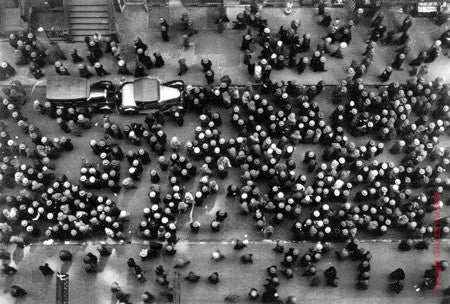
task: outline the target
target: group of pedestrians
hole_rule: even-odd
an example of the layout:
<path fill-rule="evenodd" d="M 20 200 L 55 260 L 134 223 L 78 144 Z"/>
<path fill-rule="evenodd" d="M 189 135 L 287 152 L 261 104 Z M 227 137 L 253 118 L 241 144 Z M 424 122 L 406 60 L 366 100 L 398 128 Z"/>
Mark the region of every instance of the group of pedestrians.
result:
<path fill-rule="evenodd" d="M 241 47 L 248 70 L 260 86 L 237 87 L 227 74 L 219 79 L 219 85 L 214 86 L 213 62 L 205 57 L 200 63 L 209 86 L 187 86 L 183 96 L 185 109 L 198 115 L 193 137 L 187 141 L 177 137 L 168 138 L 164 130 L 166 118 L 160 110 L 146 116 L 143 123 L 134 121 L 122 126 L 107 115 L 102 118 L 102 139 L 85 138 L 92 152 L 98 159 L 94 162 L 83 161 L 77 183 L 56 174 L 55 159 L 74 148 L 69 137 L 49 138 L 36 126 L 29 122 L 23 110 L 29 98 L 23 86 L 17 81 L 4 91 L 5 96 L 0 107 L 0 150 L 0 189 L 21 188 L 20 195 L 0 195 L 1 204 L 5 206 L 0 224 L 2 237 L 21 246 L 41 237 L 56 240 L 87 239 L 100 233 L 114 239 L 125 239 L 128 213 L 110 198 L 89 191 L 104 189 L 116 194 L 123 190 L 136 188 L 151 163 L 148 206 L 143 211 L 143 219 L 137 228 L 140 237 L 149 241 L 138 253 L 142 263 L 164 254 L 170 256 L 176 255 L 179 238 L 179 214 L 201 206 L 218 192 L 226 191 L 227 199 L 238 203 L 240 213 L 251 218 L 254 228 L 265 238 L 273 238 L 288 223 L 293 240 L 318 242 L 313 249 L 301 256 L 298 249 L 290 248 L 286 251 L 278 242 L 273 251 L 283 255 L 279 265 L 268 265 L 266 284 L 261 288 L 252 287 L 248 294 L 249 299 L 260 299 L 265 303 L 282 303 L 279 291 L 282 277 L 292 279 L 296 265 L 303 267 L 303 276 L 311 277 L 310 286 L 339 286 L 339 276 L 334 266 L 327 267 L 321 277 L 315 264 L 331 249 L 329 242 L 345 242 L 345 247 L 335 253 L 339 260 L 351 259 L 358 262 L 357 289 L 369 289 L 372 254 L 357 244 L 361 233 L 379 236 L 398 229 L 405 239 L 398 248 L 403 251 L 412 249 L 414 238 L 424 239 L 415 245 L 417 249 L 428 249 L 428 239 L 437 233 L 442 237 L 449 233 L 449 218 L 440 218 L 438 228 L 426 215 L 448 202 L 433 200 L 434 194 L 450 189 L 450 179 L 443 174 L 450 167 L 450 149 L 442 146 L 440 137 L 450 134 L 450 87 L 440 78 L 427 82 L 418 69 L 406 83 L 392 82 L 380 88 L 365 86 L 362 78 L 371 64 L 377 43 L 401 45 L 394 61 L 379 78 L 387 82 L 393 70 L 401 70 L 409 51 L 411 20 L 408 16 L 399 28 L 388 32 L 384 24 L 384 14 L 377 8 L 367 12 L 357 5 L 351 20 L 345 21 L 333 17 L 320 1 L 318 9 L 319 24 L 329 30 L 315 50 L 311 44 L 311 34 L 300 35 L 301 20 L 293 20 L 289 27 L 282 27 L 274 35 L 255 2 L 238 15 L 233 28 L 245 30 Z M 346 47 L 352 42 L 352 28 L 369 19 L 372 27 L 362 63 L 355 59 L 347 76 L 335 87 L 330 101 L 337 106 L 328 121 L 320 107 L 319 97 L 326 87 L 323 81 L 308 87 L 297 84 L 295 80 L 274 82 L 270 77 L 272 69 L 296 68 L 300 75 L 309 66 L 314 72 L 325 72 L 326 54 L 343 59 Z M 108 75 L 99 60 L 108 53 L 117 60 L 118 74 L 125 76 L 145 77 L 149 69 L 165 65 L 160 53 L 150 54 L 148 45 L 137 37 L 133 44 L 138 61 L 133 74 L 128 68 L 117 39 L 94 35 L 85 39 L 88 52 L 85 60 L 73 49 L 70 59 L 78 64 L 79 76 L 88 78 L 94 75 L 84 62 L 92 66 L 100 77 Z M 62 61 L 67 59 L 54 44 L 51 50 L 41 45 L 30 32 L 10 35 L 10 44 L 17 50 L 19 63 L 31 64 L 35 78 L 43 77 L 38 70 L 47 64 L 54 64 L 56 74 L 70 75 Z M 54 119 L 65 133 L 77 135 L 92 127 L 91 119 L 98 113 L 82 107 L 57 108 L 49 102 L 34 101 L 33 108 Z M 212 233 L 227 229 L 229 214 L 219 209 L 206 224 L 194 218 L 189 223 L 191 234 L 206 230 Z M 442 41 L 438 40 L 409 64 L 414 68 L 433 62 L 440 54 Z M 170 301 L 174 300 L 174 287 L 165 269 L 161 266 L 155 269 L 158 283 L 164 287 L 162 295 Z M 403 289 L 404 271 L 399 269 L 391 273 L 389 290 L 398 293 Z M 146 272 L 131 256 L 126 264 L 139 282 L 146 281 Z M 89 252 L 83 260 L 86 273 L 100 272 L 97 256 Z M 183 42 L 189 48 L 189 37 L 198 33 L 188 15 L 184 14 L 181 19 L 187 36 Z M 14 137 L 6 121 L 15 123 L 24 134 L 30 137 L 31 145 Z M 115 282 L 110 288 L 120 303 L 129 303 L 129 296 Z M 421 289 L 428 288 L 437 281 L 434 268 L 427 271 Z M 14 75 L 14 67 L 1 63 L 0 81 Z M 309 150 L 298 153 L 298 144 L 319 144 L 322 154 Z M 227 119 L 237 135 L 227 138 L 222 134 L 221 127 Z M 161 18 L 161 34 L 164 41 L 169 41 L 169 23 Z M 378 160 L 377 156 L 387 152 L 399 156 L 399 162 Z M 223 186 L 231 170 L 240 170 L 240 179 Z M 199 282 L 202 277 L 192 270 L 184 278 L 192 284 Z M 220 284 L 220 273 L 214 272 L 206 278 L 210 284 Z M 253 253 L 246 253 L 239 258 L 243 264 L 253 264 Z M 15 297 L 25 296 L 26 290 L 14 285 L 11 294 Z M 263 47 L 257 61 L 252 57 L 254 42 Z M 141 299 L 150 304 L 157 295 L 146 291 Z M 369 136 L 367 143 L 357 144 L 347 133 L 355 137 Z M 55 274 L 49 265 L 39 267 L 44 276 Z M 189 260 L 179 259 L 175 267 L 181 269 L 189 267 Z M 183 125 L 183 110 L 173 115 L 178 125 Z M 226 257 L 216 250 L 211 257 L 219 263 Z M 233 249 L 242 251 L 247 244 L 237 239 Z M 111 249 L 103 246 L 98 250 L 101 257 L 111 254 Z M 73 259 L 71 252 L 62 252 L 60 257 L 63 262 Z M 215 108 L 227 108 L 231 117 L 224 118 Z M 12 275 L 17 271 L 6 263 L 2 272 Z M 180 61 L 179 76 L 188 71 L 185 61 Z M 122 139 L 137 148 L 122 151 Z M 224 300 L 235 303 L 240 295 L 230 294 Z M 194 189 L 186 189 L 185 184 L 196 177 Z M 228 22 L 225 14 L 220 14 L 218 25 Z M 290 295 L 286 301 L 293 304 L 299 301 Z M 162 172 L 168 172 L 168 180 L 161 180 Z M 128 167 L 123 175 L 124 162 Z"/>

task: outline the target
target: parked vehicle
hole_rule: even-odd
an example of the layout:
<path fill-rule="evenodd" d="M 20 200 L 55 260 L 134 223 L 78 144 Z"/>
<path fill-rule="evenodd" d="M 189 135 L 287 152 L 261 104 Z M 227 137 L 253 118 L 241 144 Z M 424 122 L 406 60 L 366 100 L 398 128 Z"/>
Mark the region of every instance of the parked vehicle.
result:
<path fill-rule="evenodd" d="M 174 107 L 182 108 L 184 96 L 184 81 L 179 80 L 168 82 L 161 84 L 158 79 L 146 77 L 123 83 L 120 88 L 120 101 L 119 111 L 124 114 L 128 114 L 147 113 L 157 110 L 166 111 Z"/>
<path fill-rule="evenodd" d="M 91 84 L 88 79 L 76 76 L 49 76 L 47 80 L 47 85 L 46 96 L 47 100 L 58 107 L 81 106 L 92 107 L 102 111 L 112 111 L 116 108 L 117 100 L 117 94 L 115 85 L 109 81 L 102 81 Z"/>
<path fill-rule="evenodd" d="M 47 87 L 46 96 L 47 100 L 59 108 L 66 107 L 92 107 L 99 111 L 118 111 L 123 114 L 142 114 L 159 110 L 163 111 L 172 110 L 183 110 L 184 90 L 184 82 L 180 80 L 163 83 L 162 85 L 158 79 L 146 77 L 125 82 L 119 85 L 115 85 L 110 81 L 102 81 L 91 84 L 88 79 L 76 76 L 50 76 L 47 80 Z"/>

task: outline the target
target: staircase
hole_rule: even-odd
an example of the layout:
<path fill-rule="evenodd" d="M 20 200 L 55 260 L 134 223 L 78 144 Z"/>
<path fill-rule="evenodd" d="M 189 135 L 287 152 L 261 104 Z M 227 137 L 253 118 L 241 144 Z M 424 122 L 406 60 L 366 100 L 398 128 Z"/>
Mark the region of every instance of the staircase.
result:
<path fill-rule="evenodd" d="M 69 31 L 73 42 L 83 42 L 85 36 L 92 36 L 95 32 L 99 32 L 103 36 L 110 36 L 114 31 L 114 11 L 110 0 L 65 0 L 65 10 L 67 13 L 67 22 L 69 26 Z"/>

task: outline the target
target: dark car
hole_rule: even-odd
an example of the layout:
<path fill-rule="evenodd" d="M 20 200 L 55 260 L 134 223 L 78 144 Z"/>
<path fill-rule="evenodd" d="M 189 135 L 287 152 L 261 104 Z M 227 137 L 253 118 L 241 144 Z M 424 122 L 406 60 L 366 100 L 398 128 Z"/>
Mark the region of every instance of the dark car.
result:
<path fill-rule="evenodd" d="M 161 84 L 158 79 L 146 77 L 123 83 L 120 88 L 120 94 L 121 100 L 119 108 L 120 112 L 124 114 L 133 114 L 153 112 L 157 110 L 167 110 L 174 107 L 182 108 L 184 96 L 184 82 L 180 80 L 173 81 Z"/>
<path fill-rule="evenodd" d="M 111 111 L 115 109 L 117 100 L 117 96 L 116 89 L 113 83 L 109 81 L 102 81 L 90 84 L 89 80 L 81 77 L 73 76 L 50 76 L 47 80 L 47 87 L 46 96 L 47 100 L 58 107 L 75 106 L 83 106 L 95 108 L 95 109 L 105 111 Z"/>

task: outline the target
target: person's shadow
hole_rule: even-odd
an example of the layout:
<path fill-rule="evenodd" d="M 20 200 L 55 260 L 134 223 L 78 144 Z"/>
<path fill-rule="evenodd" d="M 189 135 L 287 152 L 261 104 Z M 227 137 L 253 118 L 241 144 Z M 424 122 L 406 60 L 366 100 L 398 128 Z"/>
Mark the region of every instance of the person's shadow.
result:
<path fill-rule="evenodd" d="M 60 272 L 63 273 L 68 273 L 69 270 L 72 264 L 73 264 L 73 260 L 68 261 L 62 262 L 62 264 L 60 268 Z"/>
<path fill-rule="evenodd" d="M 24 249 L 23 249 L 18 246 L 17 245 L 12 255 L 12 259 L 14 262 L 14 263 L 18 265 L 23 259 L 24 257 Z"/>

